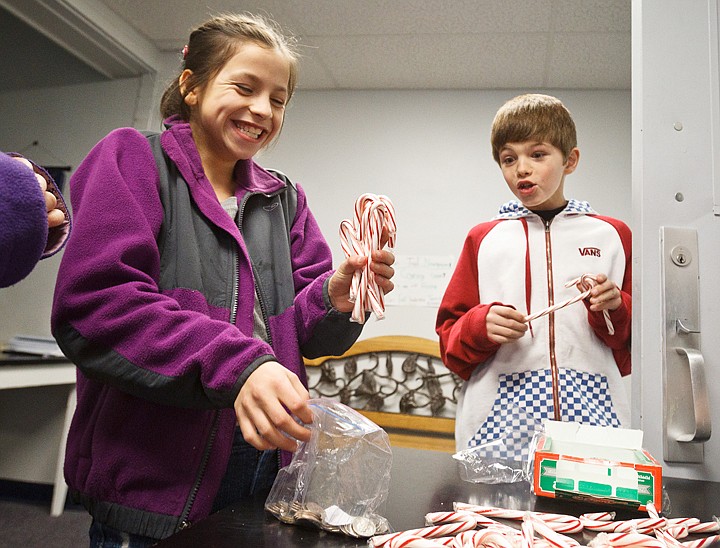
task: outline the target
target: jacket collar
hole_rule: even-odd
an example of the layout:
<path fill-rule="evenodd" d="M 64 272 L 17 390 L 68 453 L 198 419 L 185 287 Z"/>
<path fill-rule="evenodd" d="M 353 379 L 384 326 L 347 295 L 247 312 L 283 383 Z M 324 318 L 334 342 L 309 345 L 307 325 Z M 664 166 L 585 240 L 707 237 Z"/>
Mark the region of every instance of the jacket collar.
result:
<path fill-rule="evenodd" d="M 513 200 L 502 205 L 494 219 L 517 219 L 531 216 L 533 213 L 525 207 L 518 201 Z M 559 215 L 578 214 L 597 214 L 587 201 L 582 201 L 574 199 L 570 199 L 566 207 Z"/>
<path fill-rule="evenodd" d="M 164 124 L 167 129 L 166 133 L 171 134 L 177 146 L 173 147 L 169 142 L 168 135 L 164 136 L 163 144 L 168 145 L 166 149 L 181 171 L 190 170 L 193 174 L 196 181 L 206 180 L 199 153 L 192 136 L 192 130 L 190 124 L 176 115 L 165 119 Z M 251 159 L 238 161 L 235 167 L 235 177 L 238 183 L 238 188 L 240 195 L 249 192 L 258 192 L 271 195 L 285 187 L 284 183 L 257 164 Z"/>

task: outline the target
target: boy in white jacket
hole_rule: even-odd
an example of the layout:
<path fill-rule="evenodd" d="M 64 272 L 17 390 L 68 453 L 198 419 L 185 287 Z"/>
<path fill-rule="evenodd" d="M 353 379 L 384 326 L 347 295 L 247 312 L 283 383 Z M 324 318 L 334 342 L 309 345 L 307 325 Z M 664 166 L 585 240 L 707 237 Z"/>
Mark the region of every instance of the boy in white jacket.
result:
<path fill-rule="evenodd" d="M 502 439 L 494 456 L 519 460 L 526 458 L 532 425 L 546 418 L 607 426 L 628 425 L 630 418 L 626 391 L 620 377 L 630 373 L 631 292 L 631 231 L 622 221 L 599 215 L 585 202 L 564 198 L 564 178 L 576 169 L 579 159 L 575 126 L 569 111 L 555 97 L 534 94 L 515 97 L 500 108 L 494 120 L 491 134 L 492 152 L 512 193 L 518 199 L 502 206 L 497 217 L 470 230 L 438 312 L 436 328 L 445 365 L 466 381 L 460 396 L 456 420 L 456 446 L 459 451 Z M 568 305 L 528 322 L 528 317 L 577 296 L 578 288 L 568 282 L 589 274 L 590 293 L 583 303 Z"/>

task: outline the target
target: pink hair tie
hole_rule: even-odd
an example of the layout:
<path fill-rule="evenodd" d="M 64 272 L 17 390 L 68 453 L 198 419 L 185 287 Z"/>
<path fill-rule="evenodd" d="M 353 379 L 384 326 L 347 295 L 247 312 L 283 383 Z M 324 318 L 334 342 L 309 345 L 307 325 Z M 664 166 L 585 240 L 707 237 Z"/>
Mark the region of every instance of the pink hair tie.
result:
<path fill-rule="evenodd" d="M 186 43 L 182 49 L 182 53 L 183 59 L 186 59 L 187 55 L 188 55 L 189 49 L 188 45 Z"/>

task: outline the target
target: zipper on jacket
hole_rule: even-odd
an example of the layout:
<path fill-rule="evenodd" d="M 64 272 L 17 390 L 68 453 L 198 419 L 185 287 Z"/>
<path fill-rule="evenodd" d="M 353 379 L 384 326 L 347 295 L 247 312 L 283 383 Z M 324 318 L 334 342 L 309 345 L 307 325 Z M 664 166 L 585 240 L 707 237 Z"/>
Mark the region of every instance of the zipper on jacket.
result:
<path fill-rule="evenodd" d="M 191 490 L 180 518 L 178 530 L 184 529 L 192 524 L 188 519 L 202 481 L 206 472 L 212 448 L 213 448 L 219 425 L 219 419 L 220 415 L 219 411 L 215 411 L 210 433 L 196 478 Z"/>
<path fill-rule="evenodd" d="M 549 330 L 549 334 L 548 338 L 553 401 L 554 415 L 554 420 L 561 421 L 559 375 L 555 351 L 555 335 L 554 312 L 548 313 Z M 547 277 L 548 306 L 554 305 L 554 290 L 552 278 L 553 269 L 552 264 L 552 249 L 550 233 L 550 226 L 552 221 L 544 220 L 545 230 L 546 273 Z"/>
<path fill-rule="evenodd" d="M 263 299 L 262 290 L 257 281 L 258 277 L 255 266 L 251 258 L 248 253 L 248 258 L 250 262 L 253 274 L 254 288 L 255 294 L 253 298 L 257 298 L 260 307 L 263 323 L 264 324 L 267 338 L 267 343 L 272 347 L 273 344 L 270 329 L 266 307 Z M 243 232 L 242 226 L 245 207 L 250 198 L 254 195 L 261 194 L 269 198 L 274 196 L 279 193 L 272 194 L 256 193 L 247 194 L 239 208 L 237 226 L 242 236 Z M 237 289 L 238 281 L 234 292 L 233 307 L 234 312 L 232 322 L 234 324 L 237 311 Z M 237 281 L 239 275 L 238 271 L 237 258 L 236 260 L 235 276 Z"/>

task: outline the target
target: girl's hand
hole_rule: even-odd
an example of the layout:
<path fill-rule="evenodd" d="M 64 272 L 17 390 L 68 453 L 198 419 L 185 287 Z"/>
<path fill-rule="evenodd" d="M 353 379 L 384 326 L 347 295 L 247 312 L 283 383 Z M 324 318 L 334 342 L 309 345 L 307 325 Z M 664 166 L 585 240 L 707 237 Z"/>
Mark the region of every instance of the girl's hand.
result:
<path fill-rule="evenodd" d="M 349 299 L 349 292 L 355 271 L 363 269 L 368 261 L 366 256 L 350 256 L 338 268 L 329 281 L 328 291 L 331 302 L 335 309 L 342 312 L 352 312 L 354 305 Z M 379 288 L 386 294 L 394 290 L 394 285 L 391 280 L 394 275 L 394 270 L 392 266 L 395 260 L 394 256 L 390 251 L 381 249 L 372 252 L 372 258 L 370 269 Z"/>
<path fill-rule="evenodd" d="M 497 344 L 504 344 L 515 341 L 523 336 L 529 327 L 524 321 L 525 316 L 514 308 L 500 305 L 493 305 L 488 312 L 486 319 L 486 329 L 488 337 L 491 341 Z"/>
<path fill-rule="evenodd" d="M 311 434 L 310 430 L 297 423 L 294 416 L 306 424 L 312 423 L 312 413 L 307 403 L 309 394 L 297 376 L 277 362 L 269 361 L 259 366 L 249 377 L 241 389 L 234 406 L 238 422 L 245 440 L 259 450 L 264 450 L 277 448 L 293 451 L 297 448 L 296 440 L 308 441 Z"/>

